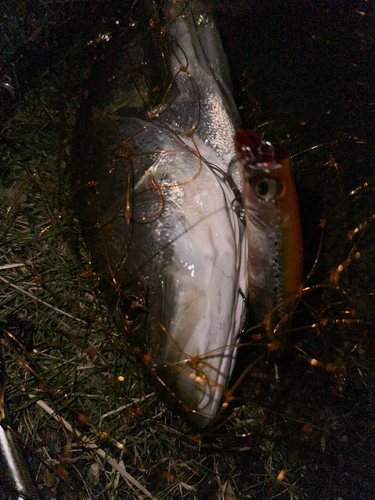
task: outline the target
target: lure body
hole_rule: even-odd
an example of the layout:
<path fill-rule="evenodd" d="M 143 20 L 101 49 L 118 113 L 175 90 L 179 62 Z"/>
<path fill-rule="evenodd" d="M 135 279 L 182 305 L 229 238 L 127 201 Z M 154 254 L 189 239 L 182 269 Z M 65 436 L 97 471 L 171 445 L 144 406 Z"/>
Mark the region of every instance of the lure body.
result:
<path fill-rule="evenodd" d="M 247 244 L 245 228 L 232 208 L 234 194 L 226 179 L 227 168 L 234 153 L 233 135 L 239 124 L 238 113 L 230 90 L 229 71 L 218 34 L 210 14 L 197 2 L 165 2 L 163 28 L 147 25 L 146 32 L 136 32 L 131 40 L 114 40 L 96 67 L 87 87 L 79 115 L 72 155 L 72 177 L 76 192 L 75 200 L 92 264 L 119 328 L 133 346 L 139 349 L 152 372 L 199 426 L 206 426 L 217 414 L 234 365 L 239 333 L 243 325 L 246 312 L 243 297 L 247 288 Z"/>
<path fill-rule="evenodd" d="M 238 161 L 242 172 L 242 189 L 249 250 L 249 301 L 254 314 L 259 321 L 266 320 L 271 328 L 275 327 L 282 317 L 292 311 L 300 294 L 302 279 L 302 240 L 297 197 L 293 177 L 290 155 L 281 147 L 262 140 L 256 133 L 244 131 L 238 131 L 235 136 L 235 144 Z"/>

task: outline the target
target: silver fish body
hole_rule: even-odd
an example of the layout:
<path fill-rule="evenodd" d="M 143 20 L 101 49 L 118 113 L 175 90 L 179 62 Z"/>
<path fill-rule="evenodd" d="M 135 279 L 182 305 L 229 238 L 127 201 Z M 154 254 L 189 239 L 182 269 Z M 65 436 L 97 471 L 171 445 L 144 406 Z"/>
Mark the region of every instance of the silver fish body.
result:
<path fill-rule="evenodd" d="M 100 278 L 101 288 L 110 301 L 116 323 L 132 345 L 138 348 L 158 379 L 189 413 L 196 424 L 204 427 L 216 416 L 234 366 L 237 338 L 245 320 L 245 305 L 242 297 L 247 291 L 247 245 L 245 229 L 232 207 L 235 196 L 226 179 L 227 166 L 234 155 L 233 135 L 239 124 L 239 117 L 231 94 L 228 68 L 219 37 L 210 14 L 197 2 L 165 2 L 162 25 L 135 35 L 131 41 L 116 40 L 97 67 L 86 90 L 78 120 L 72 156 L 72 178 L 77 190 L 75 197 L 93 268 Z"/>

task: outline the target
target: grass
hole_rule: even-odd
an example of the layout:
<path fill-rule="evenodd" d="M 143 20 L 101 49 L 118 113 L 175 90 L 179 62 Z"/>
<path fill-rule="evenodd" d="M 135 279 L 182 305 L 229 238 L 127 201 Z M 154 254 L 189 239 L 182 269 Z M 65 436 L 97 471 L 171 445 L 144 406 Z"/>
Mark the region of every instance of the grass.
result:
<path fill-rule="evenodd" d="M 369 133 L 370 81 L 364 72 L 359 84 L 346 78 L 344 68 L 326 74 L 326 92 L 336 89 L 330 100 L 323 91 L 314 96 L 316 107 L 305 104 L 313 90 L 313 67 L 298 86 L 298 61 L 288 61 L 289 53 L 273 58 L 271 48 L 245 61 L 241 55 L 256 41 L 239 36 L 232 23 L 225 39 L 243 121 L 249 127 L 266 133 L 267 138 L 284 142 L 294 156 L 296 180 L 307 206 L 301 200 L 307 275 L 317 260 L 287 335 L 271 340 L 258 330 L 249 329 L 242 339 L 247 346 L 239 360 L 234 380 L 248 370 L 219 426 L 198 436 L 177 413 L 163 403 L 124 340 L 119 337 L 88 268 L 88 259 L 74 211 L 67 165 L 81 83 L 88 73 L 92 53 L 86 48 L 87 34 L 72 39 L 53 63 L 43 64 L 27 82 L 18 77 L 20 91 L 16 99 L 1 90 L 7 115 L 2 115 L 0 222 L 0 316 L 3 332 L 1 346 L 7 372 L 6 397 L 9 417 L 22 438 L 40 489 L 46 498 L 63 500 L 88 499 L 259 499 L 370 498 L 373 461 L 374 333 L 374 203 L 373 148 Z M 13 11 L 18 30 L 32 14 L 35 28 L 31 33 L 24 29 L 21 39 L 11 31 L 5 42 L 5 60 L 11 63 L 23 47 L 20 40 L 41 42 L 37 50 L 49 52 L 54 19 L 62 24 L 75 23 L 80 11 L 72 2 L 62 2 L 53 6 L 43 5 L 43 13 L 27 13 L 26 5 Z M 332 34 L 317 17 L 315 25 L 309 27 L 309 46 L 318 53 L 327 45 L 336 43 Z M 365 32 L 369 18 L 349 10 L 351 18 Z M 294 26 L 303 19 L 303 13 L 291 10 L 285 26 Z M 101 13 L 102 3 L 91 2 L 93 19 Z M 111 9 L 100 28 L 110 26 L 114 15 Z M 347 60 L 356 62 L 349 43 Z M 254 16 L 264 19 L 264 12 L 260 6 Z M 340 15 L 328 9 L 328 18 Z"/>

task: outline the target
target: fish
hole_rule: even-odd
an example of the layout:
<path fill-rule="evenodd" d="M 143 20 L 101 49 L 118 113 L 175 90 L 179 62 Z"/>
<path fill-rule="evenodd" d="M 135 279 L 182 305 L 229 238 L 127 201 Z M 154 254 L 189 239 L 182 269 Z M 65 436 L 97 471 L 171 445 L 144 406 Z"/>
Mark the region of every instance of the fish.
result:
<path fill-rule="evenodd" d="M 143 12 L 148 12 L 146 23 L 137 21 L 109 40 L 93 69 L 84 90 L 75 130 L 71 156 L 71 173 L 75 204 L 89 256 L 89 266 L 111 311 L 121 339 L 126 339 L 172 403 L 183 409 L 192 424 L 202 429 L 213 423 L 224 404 L 226 392 L 236 359 L 240 335 L 247 313 L 246 296 L 248 285 L 248 245 L 245 228 L 238 209 L 238 193 L 241 181 L 239 171 L 228 172 L 228 166 L 235 155 L 233 136 L 240 127 L 240 119 L 232 93 L 228 63 L 210 10 L 198 1 L 166 2 L 157 11 L 154 3 L 143 3 Z"/>
<path fill-rule="evenodd" d="M 242 175 L 242 194 L 248 243 L 249 303 L 255 318 L 266 326 L 271 334 L 276 327 L 286 322 L 295 308 L 302 291 L 302 269 L 303 265 L 302 238 L 298 200 L 293 176 L 292 163 L 289 153 L 280 145 L 273 145 L 252 131 L 238 130 L 235 135 L 234 140 L 238 164 Z"/>

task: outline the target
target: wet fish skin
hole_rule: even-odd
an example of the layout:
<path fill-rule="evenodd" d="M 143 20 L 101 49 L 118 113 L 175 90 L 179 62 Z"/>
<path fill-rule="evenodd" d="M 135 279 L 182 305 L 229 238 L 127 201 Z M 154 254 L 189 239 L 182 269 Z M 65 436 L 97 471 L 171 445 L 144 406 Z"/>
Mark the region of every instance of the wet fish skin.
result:
<path fill-rule="evenodd" d="M 242 173 L 242 189 L 249 247 L 249 302 L 256 318 L 261 322 L 265 320 L 271 331 L 282 318 L 292 312 L 301 293 L 302 285 L 302 239 L 297 196 L 294 181 L 290 156 L 285 149 L 278 145 L 274 146 L 253 132 L 239 130 L 234 137 L 237 157 Z"/>
<path fill-rule="evenodd" d="M 112 309 L 117 326 L 133 346 L 140 349 L 155 374 L 190 414 L 196 425 L 208 425 L 216 416 L 236 358 L 237 337 L 245 318 L 245 305 L 241 295 L 247 288 L 247 244 L 244 227 L 232 209 L 234 195 L 220 170 L 214 170 L 211 165 L 225 171 L 234 154 L 233 135 L 239 124 L 238 113 L 231 95 L 228 68 L 217 31 L 207 10 L 199 2 L 166 3 L 164 9 L 166 32 L 159 28 L 152 33 L 154 51 L 158 46 L 157 67 L 153 65 L 147 36 L 136 32 L 132 40 L 119 39 L 110 44 L 106 56 L 97 65 L 88 84 L 78 118 L 72 154 L 72 178 L 76 191 L 75 200 L 93 268 L 99 277 L 100 286 Z M 164 94 L 149 85 L 156 81 L 166 81 Z M 162 71 L 163 78 L 154 74 Z"/>

